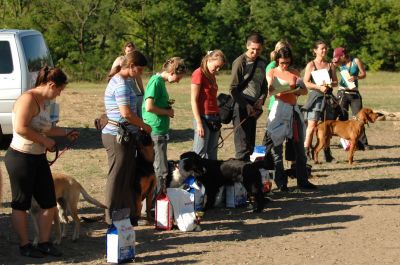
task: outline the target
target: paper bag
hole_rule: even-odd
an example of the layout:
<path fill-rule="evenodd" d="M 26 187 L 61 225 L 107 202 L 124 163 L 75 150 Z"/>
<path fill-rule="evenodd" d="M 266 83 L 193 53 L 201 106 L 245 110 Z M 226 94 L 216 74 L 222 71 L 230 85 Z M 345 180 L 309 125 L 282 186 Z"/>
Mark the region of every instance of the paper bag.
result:
<path fill-rule="evenodd" d="M 168 196 L 163 192 L 162 192 L 157 196 L 156 200 L 155 211 L 155 227 L 156 229 L 165 230 L 171 230 L 173 225 L 173 217 L 171 203 Z"/>
<path fill-rule="evenodd" d="M 107 262 L 114 263 L 122 263 L 126 262 L 131 261 L 135 258 L 135 233 L 129 217 L 130 209 L 123 209 L 113 213 L 112 218 L 112 224 L 107 231 Z"/>
<path fill-rule="evenodd" d="M 230 208 L 234 208 L 246 205 L 247 201 L 247 192 L 244 186 L 240 182 L 236 182 L 232 185 L 227 185 L 225 186 L 226 192 L 226 207 Z"/>
<path fill-rule="evenodd" d="M 194 202 L 192 201 L 191 194 L 183 189 L 177 188 L 168 188 L 167 193 L 172 205 L 174 217 L 174 220 L 178 227 L 182 231 L 192 231 L 197 227 L 196 221 L 196 217 L 194 207 Z"/>

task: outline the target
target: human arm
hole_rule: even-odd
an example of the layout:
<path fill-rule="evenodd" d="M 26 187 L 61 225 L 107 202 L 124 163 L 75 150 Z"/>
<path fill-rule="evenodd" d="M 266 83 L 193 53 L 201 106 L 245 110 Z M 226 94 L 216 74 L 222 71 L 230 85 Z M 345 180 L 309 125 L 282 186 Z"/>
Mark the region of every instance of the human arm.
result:
<path fill-rule="evenodd" d="M 142 129 L 146 132 L 150 134 L 152 130 L 150 126 L 144 123 L 142 119 L 138 117 L 135 113 L 132 112 L 129 105 L 119 105 L 118 107 L 122 117 L 129 122 L 129 123 L 141 128 Z"/>
<path fill-rule="evenodd" d="M 358 76 L 351 76 L 351 78 L 347 81 L 353 82 L 353 81 L 362 79 L 366 78 L 366 74 L 365 67 L 361 60 L 357 58 L 354 59 L 354 60 L 357 65 L 359 69 L 359 71 Z"/>
<path fill-rule="evenodd" d="M 204 130 L 202 122 L 200 115 L 198 103 L 198 99 L 200 94 L 200 90 L 201 86 L 197 84 L 193 84 L 192 82 L 191 87 L 191 105 L 193 114 L 197 124 L 197 132 L 200 137 L 204 137 Z"/>
<path fill-rule="evenodd" d="M 154 102 L 154 98 L 150 97 L 147 97 L 145 101 L 145 108 L 147 112 L 151 112 L 157 115 L 161 115 L 168 116 L 172 118 L 174 117 L 174 110 L 171 108 L 166 109 L 164 108 L 157 107 Z"/>
<path fill-rule="evenodd" d="M 239 85 L 243 82 L 244 78 L 244 72 L 243 74 L 244 69 L 242 56 L 240 56 L 233 62 L 232 67 L 231 77 L 230 92 L 235 102 L 237 102 L 241 108 L 246 108 L 247 105 L 249 105 L 242 95 L 241 94 L 242 87 L 241 89 Z"/>

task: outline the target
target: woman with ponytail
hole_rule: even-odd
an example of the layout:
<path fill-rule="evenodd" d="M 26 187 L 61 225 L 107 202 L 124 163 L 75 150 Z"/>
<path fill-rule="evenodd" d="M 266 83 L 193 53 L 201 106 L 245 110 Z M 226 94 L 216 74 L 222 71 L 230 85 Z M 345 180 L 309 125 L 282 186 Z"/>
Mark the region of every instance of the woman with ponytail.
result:
<path fill-rule="evenodd" d="M 193 72 L 192 76 L 191 91 L 191 104 L 194 117 L 194 137 L 193 150 L 202 157 L 215 160 L 217 159 L 217 148 L 221 122 L 219 116 L 219 109 L 217 103 L 217 97 L 218 87 L 216 79 L 216 74 L 224 65 L 226 61 L 225 56 L 221 50 L 208 51 L 201 61 L 201 66 Z"/>
<path fill-rule="evenodd" d="M 56 212 L 56 198 L 53 180 L 49 164 L 46 158 L 46 150 L 51 151 L 55 149 L 55 142 L 51 137 L 57 136 L 66 137 L 73 142 L 79 135 L 78 131 L 53 126 L 50 117 L 49 101 L 58 97 L 67 85 L 67 77 L 60 68 L 50 68 L 46 66 L 40 70 L 34 87 L 20 96 L 15 103 L 12 114 L 13 132 L 13 138 L 5 157 L 5 164 L 9 175 L 12 194 L 12 213 L 11 218 L 13 226 L 19 238 L 20 250 L 20 255 L 36 258 L 46 257 L 44 255 L 59 256 L 63 254 L 49 242 L 52 222 Z M 28 236 L 28 227 L 27 212 L 30 208 L 33 196 L 41 207 L 38 215 L 39 239 L 38 247 L 34 247 L 30 242 Z"/>

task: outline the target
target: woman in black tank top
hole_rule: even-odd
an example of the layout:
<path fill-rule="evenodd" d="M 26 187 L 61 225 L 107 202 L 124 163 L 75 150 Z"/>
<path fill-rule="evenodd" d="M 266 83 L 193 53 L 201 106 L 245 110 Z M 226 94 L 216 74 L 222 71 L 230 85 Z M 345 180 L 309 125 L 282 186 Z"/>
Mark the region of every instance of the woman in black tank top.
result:
<path fill-rule="evenodd" d="M 334 117 L 324 117 L 324 110 L 326 110 L 325 101 L 325 95 L 332 95 L 332 87 L 337 86 L 337 77 L 333 66 L 325 60 L 327 54 L 328 48 L 325 42 L 320 40 L 320 41 L 315 42 L 313 50 L 315 55 L 315 59 L 307 64 L 304 76 L 304 82 L 306 86 L 310 91 L 307 102 L 303 107 L 305 111 L 305 120 L 307 120 L 307 125 L 306 136 L 304 144 L 307 154 L 309 160 L 311 160 L 310 152 L 310 148 L 312 144 L 313 136 L 314 131 L 319 121 L 325 118 L 329 119 Z M 320 70 L 325 68 L 328 72 L 331 79 L 331 86 L 317 85 L 311 75 L 312 71 Z M 328 156 L 327 163 L 334 158 Z"/>

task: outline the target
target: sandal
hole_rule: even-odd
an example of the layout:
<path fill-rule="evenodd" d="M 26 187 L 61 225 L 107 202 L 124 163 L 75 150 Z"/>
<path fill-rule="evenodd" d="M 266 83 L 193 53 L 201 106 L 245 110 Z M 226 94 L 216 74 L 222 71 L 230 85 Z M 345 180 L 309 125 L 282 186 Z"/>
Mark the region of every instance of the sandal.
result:
<path fill-rule="evenodd" d="M 51 242 L 43 242 L 38 244 L 37 249 L 42 253 L 46 255 L 50 255 L 55 257 L 59 257 L 62 256 L 62 252 L 60 251 L 55 247 L 53 245 Z"/>
<path fill-rule="evenodd" d="M 46 257 L 42 254 L 43 253 L 36 248 L 30 243 L 29 243 L 19 247 L 20 251 L 20 254 L 23 256 L 34 258 L 42 258 Z"/>

